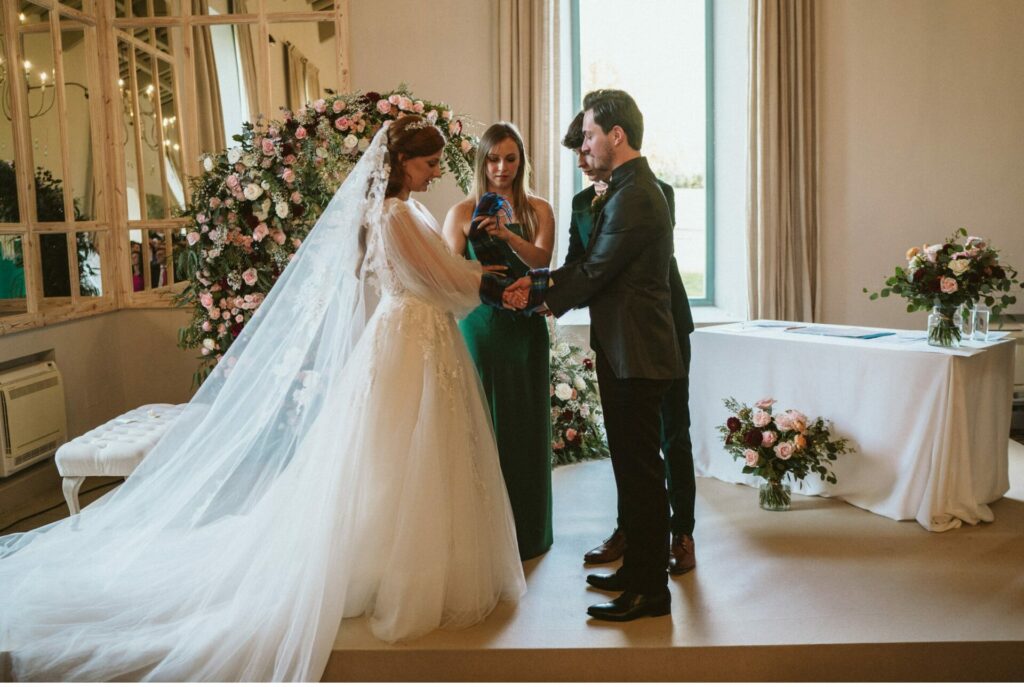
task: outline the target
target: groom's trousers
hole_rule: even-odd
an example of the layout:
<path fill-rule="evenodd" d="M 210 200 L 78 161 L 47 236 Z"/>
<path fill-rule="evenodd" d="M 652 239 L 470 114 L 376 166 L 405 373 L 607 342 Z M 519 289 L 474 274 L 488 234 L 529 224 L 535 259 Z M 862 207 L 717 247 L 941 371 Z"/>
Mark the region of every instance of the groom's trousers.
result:
<path fill-rule="evenodd" d="M 673 381 L 636 378 L 617 378 L 600 351 L 596 351 L 598 380 L 606 430 L 618 495 L 621 525 L 629 544 L 626 549 L 620 574 L 625 578 L 627 591 L 641 593 L 656 593 L 667 587 L 668 541 L 670 528 L 668 498 L 665 483 L 665 467 L 661 455 L 661 408 L 664 397 Z"/>

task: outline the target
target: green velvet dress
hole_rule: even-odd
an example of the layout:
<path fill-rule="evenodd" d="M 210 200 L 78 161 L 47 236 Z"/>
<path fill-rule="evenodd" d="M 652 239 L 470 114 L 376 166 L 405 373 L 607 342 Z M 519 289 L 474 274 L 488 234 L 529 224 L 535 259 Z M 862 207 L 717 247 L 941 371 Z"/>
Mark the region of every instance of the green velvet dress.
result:
<path fill-rule="evenodd" d="M 544 553 L 552 546 L 551 436 L 549 340 L 545 317 L 540 315 L 525 316 L 519 313 L 481 305 L 460 322 L 459 326 L 478 371 L 489 403 L 503 473 L 515 521 L 521 560 L 526 560 Z M 529 268 L 503 243 L 508 277 L 517 278 L 525 273 Z M 515 223 L 507 227 L 522 237 L 522 229 Z M 471 260 L 477 258 L 469 242 L 466 253 Z"/>

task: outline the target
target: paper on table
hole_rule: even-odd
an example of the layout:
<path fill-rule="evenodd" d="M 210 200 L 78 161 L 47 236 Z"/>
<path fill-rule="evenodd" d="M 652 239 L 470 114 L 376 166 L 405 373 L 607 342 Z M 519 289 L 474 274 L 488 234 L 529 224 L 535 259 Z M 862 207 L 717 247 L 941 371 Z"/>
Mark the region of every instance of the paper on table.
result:
<path fill-rule="evenodd" d="M 800 326 L 787 328 L 786 332 L 801 334 L 862 339 L 870 339 L 894 335 L 896 332 L 880 330 L 875 330 L 857 327 L 840 327 L 824 325 L 811 325 L 809 326 Z"/>

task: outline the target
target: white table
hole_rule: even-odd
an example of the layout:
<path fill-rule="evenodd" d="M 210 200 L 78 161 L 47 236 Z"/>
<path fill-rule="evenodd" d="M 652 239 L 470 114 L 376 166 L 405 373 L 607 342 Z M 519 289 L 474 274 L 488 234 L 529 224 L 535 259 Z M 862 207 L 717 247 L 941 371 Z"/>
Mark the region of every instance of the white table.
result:
<path fill-rule="evenodd" d="M 892 329 L 897 335 L 868 340 L 805 335 L 766 323 L 742 323 L 698 329 L 691 335 L 692 351 L 690 402 L 696 474 L 757 486 L 762 478 L 741 473 L 742 464 L 725 451 L 716 428 L 729 417 L 721 399 L 731 396 L 749 405 L 769 395 L 777 399 L 775 413 L 790 408 L 834 420 L 834 432 L 852 439 L 858 452 L 840 456 L 833 466 L 839 483 L 830 486 L 814 476 L 792 486 L 795 493 L 836 497 L 860 507 L 897 520 L 913 519 L 932 532 L 994 519 L 989 505 L 1008 491 L 1008 442 L 1013 382 L 1014 340 L 970 344 L 955 350 L 933 348 L 920 339 L 924 334 Z"/>
<path fill-rule="evenodd" d="M 131 410 L 64 444 L 56 451 L 55 460 L 58 472 L 63 478 L 63 492 L 72 515 L 79 512 L 78 492 L 87 476 L 113 476 L 126 477 L 131 474 L 184 409 L 187 404 L 150 404 Z"/>

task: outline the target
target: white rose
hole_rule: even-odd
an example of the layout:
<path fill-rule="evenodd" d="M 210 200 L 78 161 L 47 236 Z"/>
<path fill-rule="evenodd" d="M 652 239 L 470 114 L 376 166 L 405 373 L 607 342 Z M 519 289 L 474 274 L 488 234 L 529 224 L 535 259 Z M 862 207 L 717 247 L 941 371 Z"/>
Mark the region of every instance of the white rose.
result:
<path fill-rule="evenodd" d="M 970 260 L 965 258 L 966 259 L 960 259 L 952 260 L 948 263 L 949 267 L 956 276 L 959 276 L 968 270 L 970 266 Z"/>
<path fill-rule="evenodd" d="M 573 382 L 577 390 L 582 391 L 586 390 L 586 384 L 582 377 L 576 375 Z"/>
<path fill-rule="evenodd" d="M 243 192 L 245 197 L 249 200 L 252 201 L 258 198 L 264 192 L 260 185 L 253 183 L 249 183 L 246 187 Z"/>
<path fill-rule="evenodd" d="M 325 148 L 321 147 L 317 147 L 315 150 L 315 155 L 319 158 L 325 158 L 328 156 L 328 152 Z"/>
<path fill-rule="evenodd" d="M 278 217 L 283 219 L 287 217 L 289 213 L 289 204 L 285 201 L 279 201 L 275 207 L 275 211 Z"/>
<path fill-rule="evenodd" d="M 216 349 L 216 342 L 211 338 L 205 338 L 203 341 L 203 347 L 211 351 Z"/>
<path fill-rule="evenodd" d="M 206 172 L 212 172 L 214 168 L 214 164 L 212 158 L 206 156 L 203 160 L 203 167 Z"/>
<path fill-rule="evenodd" d="M 555 388 L 555 394 L 561 401 L 567 401 L 571 399 L 573 391 L 569 385 L 565 383 L 559 383 Z"/>
<path fill-rule="evenodd" d="M 354 148 L 358 145 L 358 141 L 357 137 L 352 134 L 348 134 L 345 138 L 343 142 L 344 146 L 349 149 Z"/>
<path fill-rule="evenodd" d="M 564 342 L 560 342 L 557 347 L 556 350 L 559 355 L 564 357 L 570 354 L 571 350 L 568 344 Z"/>
<path fill-rule="evenodd" d="M 242 157 L 242 152 L 241 148 L 237 147 L 232 147 L 227 152 L 227 158 L 229 163 L 233 165 L 237 163 Z"/>

